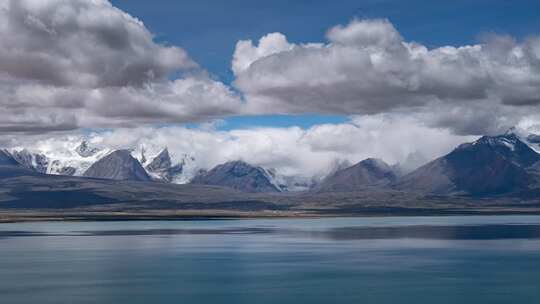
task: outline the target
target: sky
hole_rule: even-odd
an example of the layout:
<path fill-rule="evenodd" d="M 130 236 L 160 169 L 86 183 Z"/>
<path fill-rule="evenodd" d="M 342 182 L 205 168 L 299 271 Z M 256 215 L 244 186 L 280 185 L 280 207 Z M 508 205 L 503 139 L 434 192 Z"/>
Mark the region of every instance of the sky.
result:
<path fill-rule="evenodd" d="M 193 155 L 202 169 L 227 161 L 240 159 L 291 175 L 303 174 L 306 178 L 325 174 L 342 163 L 354 163 L 368 157 L 381 158 L 389 163 L 417 165 L 446 153 L 459 144 L 484 135 L 500 134 L 513 127 L 525 134 L 540 132 L 540 20 L 537 16 L 539 1 L 306 1 L 234 1 L 52 0 L 0 0 L 0 146 L 49 151 L 86 138 L 96 145 L 138 149 L 143 145 L 156 152 L 166 146 L 178 158 L 185 154 Z"/>
<path fill-rule="evenodd" d="M 540 2 L 528 0 L 509 1 L 501 0 L 468 0 L 446 1 L 413 0 L 409 1 L 390 0 L 294 1 L 281 0 L 260 2 L 240 0 L 226 1 L 205 0 L 199 1 L 188 1 L 163 0 L 152 2 L 141 0 L 113 0 L 114 5 L 143 20 L 145 24 L 156 36 L 157 41 L 183 46 L 196 61 L 200 63 L 217 78 L 229 85 L 234 79 L 229 60 L 233 54 L 236 42 L 240 40 L 251 39 L 255 40 L 268 33 L 275 32 L 286 33 L 291 42 L 300 43 L 324 40 L 325 32 L 334 25 L 345 23 L 354 18 L 388 18 L 406 39 L 416 41 L 430 47 L 438 47 L 446 45 L 463 45 L 477 43 L 483 34 L 496 33 L 521 38 L 537 34 L 540 27 L 540 20 L 537 13 L 540 9 Z M 324 121 L 330 123 L 346 120 L 346 117 L 330 116 L 326 118 L 319 115 L 290 116 L 287 120 L 280 116 L 254 117 L 247 116 L 239 118 L 227 119 L 228 124 L 223 124 L 223 128 L 247 127 L 251 125 L 300 126 L 304 127 L 311 126 Z"/>
<path fill-rule="evenodd" d="M 268 33 L 275 32 L 285 33 L 291 42 L 299 43 L 324 40 L 325 32 L 334 25 L 346 23 L 354 18 L 388 18 L 407 40 L 413 40 L 431 47 L 450 45 L 460 45 L 476 43 L 481 35 L 485 33 L 507 34 L 520 38 L 537 34 L 540 27 L 540 20 L 537 13 L 540 9 L 540 2 L 528 0 L 507 1 L 503 0 L 467 0 L 445 1 L 413 0 L 408 1 L 390 0 L 345 0 L 337 1 L 311 0 L 289 1 L 285 0 L 265 1 L 253 1 L 237 0 L 227 1 L 205 0 L 160 0 L 156 1 L 136 0 L 112 0 L 114 5 L 144 21 L 145 25 L 156 35 L 156 40 L 176 45 L 180 45 L 188 51 L 194 59 L 223 81 L 229 83 L 233 78 L 229 60 L 232 56 L 237 40 L 257 39 Z"/>

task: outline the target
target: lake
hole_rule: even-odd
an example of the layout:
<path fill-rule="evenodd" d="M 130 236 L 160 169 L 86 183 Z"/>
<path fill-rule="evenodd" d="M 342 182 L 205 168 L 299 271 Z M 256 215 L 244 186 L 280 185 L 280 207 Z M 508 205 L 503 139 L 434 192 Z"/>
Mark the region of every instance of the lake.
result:
<path fill-rule="evenodd" d="M 452 217 L 408 217 L 234 220 L 94 222 L 55 222 L 0 224 L 0 303 L 279 303 L 507 303 L 540 303 L 540 216 L 456 216 Z"/>

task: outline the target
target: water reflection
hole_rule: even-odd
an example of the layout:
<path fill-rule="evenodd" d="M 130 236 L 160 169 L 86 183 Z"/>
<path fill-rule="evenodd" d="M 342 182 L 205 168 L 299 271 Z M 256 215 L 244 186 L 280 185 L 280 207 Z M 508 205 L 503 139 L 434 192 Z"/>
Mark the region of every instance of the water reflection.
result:
<path fill-rule="evenodd" d="M 540 303 L 538 288 L 540 275 L 540 217 L 453 217 L 403 218 L 356 218 L 343 219 L 212 221 L 186 222 L 108 222 L 32 223 L 0 225 L 0 303 L 18 304 L 101 303 L 126 303 L 135 304 L 158 303 L 255 303 L 259 304 L 334 303 L 365 303 L 388 304 L 404 303 L 473 304 Z"/>
<path fill-rule="evenodd" d="M 55 236 L 153 236 L 182 235 L 246 235 L 269 234 L 298 237 L 320 238 L 334 240 L 359 240 L 382 239 L 424 239 L 447 240 L 485 240 L 508 239 L 540 239 L 540 225 L 532 224 L 495 224 L 491 225 L 469 225 L 453 226 L 431 225 L 419 225 L 372 227 L 342 227 L 322 229 L 301 229 L 270 227 L 205 228 L 173 229 L 129 229 L 107 230 L 73 231 L 62 233 L 31 231 L 0 231 L 0 238 Z"/>

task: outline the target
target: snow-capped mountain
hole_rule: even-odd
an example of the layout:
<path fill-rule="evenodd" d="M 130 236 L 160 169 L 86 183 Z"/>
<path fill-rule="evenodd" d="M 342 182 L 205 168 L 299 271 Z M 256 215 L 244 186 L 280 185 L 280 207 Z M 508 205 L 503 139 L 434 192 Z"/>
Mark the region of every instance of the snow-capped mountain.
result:
<path fill-rule="evenodd" d="M 12 157 L 12 156 L 8 151 L 1 149 L 0 150 L 0 166 L 15 166 L 20 164 Z"/>
<path fill-rule="evenodd" d="M 212 171 L 204 161 L 204 155 L 199 159 L 189 154 L 173 151 L 163 146 L 159 146 L 151 142 L 137 143 L 135 147 L 123 147 L 115 144 L 108 147 L 100 138 L 91 137 L 87 140 L 74 136 L 61 139 L 42 140 L 28 147 L 12 147 L 4 153 L 23 167 L 45 174 L 82 176 L 92 165 L 116 151 L 125 150 L 137 161 L 153 181 L 183 184 L 191 182 L 193 178 L 207 175 Z M 394 165 L 389 169 L 380 162 L 372 161 L 375 168 L 382 172 L 392 171 L 399 179 L 398 187 L 441 192 L 487 193 L 492 190 L 496 192 L 507 191 L 501 188 L 490 178 L 491 184 L 487 185 L 487 181 L 479 180 L 474 189 L 462 185 L 461 176 L 457 170 L 467 170 L 468 174 L 474 174 L 466 168 L 478 167 L 477 172 L 492 173 L 498 178 L 499 169 L 505 174 L 505 170 L 517 166 L 540 175 L 540 165 L 536 164 L 534 169 L 529 159 L 526 164 L 519 163 L 526 158 L 536 160 L 540 148 L 540 135 L 514 132 L 512 130 L 503 135 L 497 136 L 485 136 L 474 142 L 461 145 L 453 152 L 439 161 L 432 162 L 421 170 L 415 170 L 413 175 L 407 173 L 419 164 L 424 163 L 425 159 L 412 154 L 405 163 L 414 163 L 415 166 L 403 171 L 403 166 Z M 366 173 L 363 175 L 353 170 L 343 171 L 351 165 L 346 161 L 336 161 L 328 170 L 312 175 L 302 175 L 293 170 L 293 174 L 271 168 L 265 168 L 255 163 L 248 166 L 255 168 L 255 180 L 267 180 L 263 185 L 280 192 L 306 191 L 320 188 L 322 181 L 333 175 L 342 170 L 338 189 L 344 184 L 350 184 L 350 179 L 370 175 Z M 369 163 L 363 163 L 368 167 L 360 166 L 355 169 L 369 170 Z M 455 155 L 464 156 L 463 161 L 454 157 Z M 521 170 L 516 169 L 512 172 L 522 174 Z M 370 180 L 359 184 L 373 184 Z M 231 169 L 227 165 L 219 169 Z M 244 179 L 237 182 L 241 183 L 250 179 Z M 486 185 L 481 187 L 480 182 Z M 352 175 L 346 174 L 354 171 Z M 242 167 L 237 162 L 238 168 Z M 480 163 L 485 164 L 480 168 Z M 520 189 L 525 187 L 514 187 Z M 528 177 L 529 173 L 524 174 Z"/>
<path fill-rule="evenodd" d="M 37 153 L 32 153 L 26 149 L 21 150 L 16 150 L 11 152 L 11 156 L 21 165 L 26 168 L 31 169 L 37 172 L 47 174 L 49 165 L 49 159 L 45 155 Z"/>
<path fill-rule="evenodd" d="M 85 171 L 94 163 L 112 151 L 111 149 L 96 147 L 86 141 L 67 140 L 60 145 L 48 145 L 44 144 L 31 148 L 17 147 L 10 150 L 10 154 L 23 166 L 40 173 L 58 175 L 67 175 L 82 176 Z"/>
<path fill-rule="evenodd" d="M 173 162 L 173 161 L 167 147 L 163 149 L 163 150 L 153 157 L 148 159 L 146 157 L 144 149 L 141 149 L 140 160 L 139 160 L 151 177 L 155 180 L 164 181 L 179 184 L 187 183 L 195 176 L 196 168 L 195 163 L 195 158 L 183 153 L 177 162 Z"/>
<path fill-rule="evenodd" d="M 78 176 L 83 176 L 86 171 L 93 165 L 113 152 L 126 149 L 118 150 L 103 146 L 98 143 L 94 143 L 80 138 L 69 138 L 61 143 L 55 142 L 54 144 L 46 143 L 41 143 L 32 148 L 16 147 L 6 152 L 20 164 L 24 167 L 43 174 Z M 139 162 L 149 176 L 154 180 L 182 184 L 188 183 L 196 174 L 199 169 L 195 163 L 195 158 L 186 154 L 174 155 L 170 154 L 167 148 L 162 148 L 160 151 L 151 146 L 151 151 L 159 151 L 158 153 L 148 153 L 144 145 L 138 147 L 127 149 L 132 156 Z M 146 155 L 154 155 L 149 157 Z"/>
<path fill-rule="evenodd" d="M 85 140 L 84 139 L 81 143 L 75 150 L 78 154 L 80 156 L 84 158 L 88 158 L 93 156 L 97 154 L 102 150 L 98 148 L 90 146 L 90 144 Z"/>
<path fill-rule="evenodd" d="M 414 190 L 442 194 L 449 194 L 460 193 L 477 195 L 509 193 L 520 191 L 525 191 L 534 186 L 540 181 L 538 176 L 534 171 L 540 160 L 540 155 L 533 150 L 515 134 L 508 133 L 500 136 L 485 136 L 474 142 L 462 144 L 448 154 L 425 165 L 400 179 L 396 186 L 402 190 Z"/>

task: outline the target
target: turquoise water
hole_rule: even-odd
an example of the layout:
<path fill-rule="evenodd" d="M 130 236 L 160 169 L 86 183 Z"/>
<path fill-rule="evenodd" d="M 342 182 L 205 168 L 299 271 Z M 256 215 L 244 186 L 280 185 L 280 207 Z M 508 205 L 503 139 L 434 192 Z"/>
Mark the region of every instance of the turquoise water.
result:
<path fill-rule="evenodd" d="M 113 222 L 24 223 L 0 225 L 0 303 L 310 303 L 540 303 L 540 216 L 510 216 L 472 217 L 418 217 L 256 220 Z"/>

